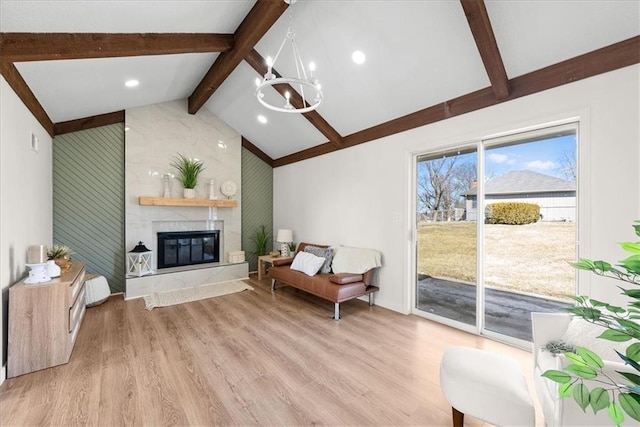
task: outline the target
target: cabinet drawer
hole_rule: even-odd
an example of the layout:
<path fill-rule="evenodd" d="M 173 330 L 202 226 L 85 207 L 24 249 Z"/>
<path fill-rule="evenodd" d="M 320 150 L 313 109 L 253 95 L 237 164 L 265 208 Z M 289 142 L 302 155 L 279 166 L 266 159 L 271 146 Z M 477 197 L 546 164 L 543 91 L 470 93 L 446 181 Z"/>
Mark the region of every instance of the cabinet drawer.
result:
<path fill-rule="evenodd" d="M 71 348 L 69 351 L 69 356 L 72 349 L 74 345 L 79 332 L 80 327 L 82 322 L 82 320 L 86 311 L 86 306 L 87 305 L 83 304 L 81 306 L 81 310 L 78 317 L 73 329 L 71 332 L 70 344 Z"/>
<path fill-rule="evenodd" d="M 71 293 L 70 304 L 74 304 L 76 301 L 77 296 L 84 284 L 85 280 L 85 271 L 84 267 L 80 273 L 79 273 L 77 278 L 73 283 L 71 289 Z"/>
<path fill-rule="evenodd" d="M 86 286 L 83 284 L 80 288 L 80 292 L 73 306 L 69 310 L 69 332 L 72 332 L 80 322 L 84 310 L 86 305 L 85 302 L 85 298 Z"/>

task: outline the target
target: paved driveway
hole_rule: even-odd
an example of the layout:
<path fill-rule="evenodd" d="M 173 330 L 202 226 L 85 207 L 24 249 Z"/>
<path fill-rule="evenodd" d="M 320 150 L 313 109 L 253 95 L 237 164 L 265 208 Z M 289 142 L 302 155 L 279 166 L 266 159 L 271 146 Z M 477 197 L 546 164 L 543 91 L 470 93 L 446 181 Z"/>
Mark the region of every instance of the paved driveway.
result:
<path fill-rule="evenodd" d="M 490 330 L 527 341 L 532 341 L 531 320 L 530 312 L 559 312 L 572 304 L 543 298 L 496 289 L 488 288 L 486 292 L 485 305 L 485 327 Z M 453 281 L 427 277 L 418 281 L 418 308 L 423 311 L 459 321 L 471 325 L 475 325 L 476 309 L 476 286 Z"/>

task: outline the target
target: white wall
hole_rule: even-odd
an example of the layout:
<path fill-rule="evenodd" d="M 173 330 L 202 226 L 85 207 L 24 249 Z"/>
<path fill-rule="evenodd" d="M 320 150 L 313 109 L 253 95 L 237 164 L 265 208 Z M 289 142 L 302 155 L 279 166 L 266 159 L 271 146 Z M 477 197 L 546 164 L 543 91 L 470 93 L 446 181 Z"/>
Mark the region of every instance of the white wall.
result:
<path fill-rule="evenodd" d="M 375 303 L 406 314 L 410 309 L 410 299 L 413 282 L 410 271 L 410 232 L 414 214 L 411 210 L 412 153 L 451 146 L 503 132 L 575 117 L 581 119 L 580 186 L 580 256 L 617 261 L 626 255 L 614 242 L 633 240 L 632 220 L 640 219 L 640 125 L 640 64 L 557 88 L 347 149 L 275 169 L 274 174 L 274 230 L 281 228 L 294 229 L 294 240 L 375 248 L 383 251 L 383 264 L 378 279 L 381 288 Z M 580 279 L 582 290 L 596 298 L 622 302 L 616 282 L 592 277 L 586 273 Z"/>
<path fill-rule="evenodd" d="M 24 277 L 27 273 L 26 260 L 27 246 L 35 244 L 52 245 L 52 139 L 32 114 L 28 110 L 4 79 L 0 76 L 0 276 L 0 284 L 2 291 L 2 304 L 0 308 L 0 328 L 2 332 L 2 340 L 0 346 L 3 367 L 0 382 L 5 378 L 7 331 L 7 315 L 9 286 Z M 39 139 L 39 152 L 32 151 L 30 144 L 32 131 Z"/>

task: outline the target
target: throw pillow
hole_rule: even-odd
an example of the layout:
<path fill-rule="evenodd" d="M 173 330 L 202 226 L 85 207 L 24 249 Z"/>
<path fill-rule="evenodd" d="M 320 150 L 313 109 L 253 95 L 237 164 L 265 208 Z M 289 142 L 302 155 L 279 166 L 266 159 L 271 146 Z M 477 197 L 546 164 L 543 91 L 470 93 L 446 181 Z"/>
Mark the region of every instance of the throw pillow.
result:
<path fill-rule="evenodd" d="M 599 325 L 588 322 L 581 318 L 575 317 L 571 320 L 561 340 L 569 345 L 584 347 L 598 354 L 602 359 L 611 361 L 622 362 L 615 350 L 625 355 L 626 346 L 631 345 L 627 342 L 614 342 L 597 337 L 607 329 Z"/>
<path fill-rule="evenodd" d="M 314 276 L 319 271 L 323 264 L 325 260 L 324 258 L 316 256 L 310 253 L 306 252 L 300 252 L 296 254 L 296 255 L 291 265 L 291 270 L 299 271 L 304 273 L 309 276 Z"/>
<path fill-rule="evenodd" d="M 330 248 L 323 248 L 315 246 L 306 246 L 304 251 L 312 254 L 316 256 L 324 258 L 325 260 L 319 272 L 325 274 L 331 272 L 331 265 L 333 257 L 333 250 Z"/>

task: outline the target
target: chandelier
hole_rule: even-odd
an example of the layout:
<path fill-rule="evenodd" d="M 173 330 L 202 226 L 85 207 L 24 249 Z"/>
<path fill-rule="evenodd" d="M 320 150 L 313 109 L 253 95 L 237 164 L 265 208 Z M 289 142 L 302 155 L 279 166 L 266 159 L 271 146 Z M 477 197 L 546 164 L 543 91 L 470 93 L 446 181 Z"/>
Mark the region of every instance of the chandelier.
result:
<path fill-rule="evenodd" d="M 259 102 L 265 107 L 275 111 L 289 113 L 305 113 L 316 109 L 322 101 L 323 95 L 319 81 L 315 76 L 315 65 L 312 61 L 309 65 L 309 76 L 303 64 L 295 39 L 295 34 L 292 27 L 292 12 L 291 7 L 298 0 L 284 0 L 289 6 L 289 26 L 282 43 L 274 58 L 267 57 L 267 71 L 262 80 L 256 79 L 256 89 L 255 94 Z M 287 77 L 274 74 L 274 67 L 283 49 L 288 43 L 291 49 L 296 72 L 296 77 Z M 279 106 L 266 99 L 263 90 L 267 87 L 277 85 L 287 85 L 293 90 L 299 89 L 294 95 L 288 90 L 284 93 L 285 101 L 284 105 Z M 291 103 L 292 97 L 300 95 L 300 102 L 295 102 L 295 106 Z"/>

